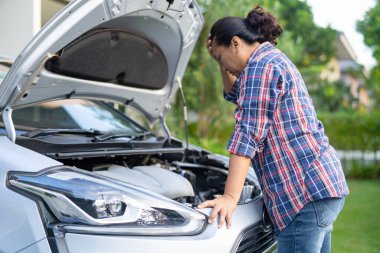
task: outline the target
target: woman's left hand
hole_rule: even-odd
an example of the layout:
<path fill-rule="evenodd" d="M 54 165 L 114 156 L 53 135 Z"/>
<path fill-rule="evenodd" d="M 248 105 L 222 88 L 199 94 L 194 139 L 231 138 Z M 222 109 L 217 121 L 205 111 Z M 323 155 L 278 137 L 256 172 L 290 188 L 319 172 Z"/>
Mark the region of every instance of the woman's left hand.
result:
<path fill-rule="evenodd" d="M 198 208 L 206 208 L 210 207 L 214 209 L 213 210 L 208 220 L 208 223 L 213 223 L 217 215 L 219 214 L 218 228 L 221 228 L 223 225 L 225 219 L 228 230 L 231 227 L 232 223 L 232 214 L 237 206 L 237 202 L 230 195 L 226 194 L 224 194 L 212 200 L 208 200 L 198 205 Z"/>
<path fill-rule="evenodd" d="M 231 154 L 230 157 L 228 174 L 224 191 L 224 194 L 215 199 L 206 201 L 197 206 L 200 208 L 205 208 L 209 207 L 214 208 L 208 220 L 209 224 L 210 223 L 214 222 L 215 218 L 219 214 L 218 228 L 222 227 L 225 220 L 228 228 L 230 228 L 232 224 L 232 214 L 236 207 L 239 200 L 240 196 L 248 171 L 251 160 L 249 157 L 239 156 L 240 155 Z"/>

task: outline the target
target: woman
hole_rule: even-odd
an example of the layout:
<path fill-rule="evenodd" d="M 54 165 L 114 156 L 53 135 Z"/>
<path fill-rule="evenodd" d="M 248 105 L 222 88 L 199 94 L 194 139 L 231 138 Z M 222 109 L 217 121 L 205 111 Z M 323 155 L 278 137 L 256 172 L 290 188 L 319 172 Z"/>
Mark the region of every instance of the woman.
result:
<path fill-rule="evenodd" d="M 247 18 L 227 17 L 218 20 L 211 29 L 208 44 L 209 53 L 219 63 L 224 87 L 224 97 L 237 105 L 234 116 L 236 120 L 234 131 L 226 147 L 230 154 L 229 173 L 223 195 L 213 200 L 203 202 L 198 208 L 213 207 L 209 220 L 211 224 L 219 213 L 219 228 L 225 221 L 228 229 L 232 225 L 231 216 L 237 204 L 248 169 L 251 162 L 262 188 L 264 202 L 270 216 L 278 241 L 279 252 L 330 252 L 330 245 L 332 225 L 343 206 L 345 198 L 348 194 L 348 189 L 340 162 L 334 149 L 329 144 L 321 122 L 317 118 L 315 110 L 301 75 L 294 64 L 279 50 L 275 48 L 277 37 L 281 34 L 282 30 L 274 16 L 258 6 L 248 14 Z"/>

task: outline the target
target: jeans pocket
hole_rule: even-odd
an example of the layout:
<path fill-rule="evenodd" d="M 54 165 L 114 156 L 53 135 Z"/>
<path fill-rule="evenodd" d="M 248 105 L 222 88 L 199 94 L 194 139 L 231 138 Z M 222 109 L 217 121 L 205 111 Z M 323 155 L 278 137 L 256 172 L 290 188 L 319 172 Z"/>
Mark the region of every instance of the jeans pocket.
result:
<path fill-rule="evenodd" d="M 327 198 L 329 199 L 325 199 L 314 201 L 312 202 L 315 209 L 317 218 L 317 222 L 320 227 L 326 227 L 331 225 L 336 219 L 341 210 L 342 210 L 344 202 L 344 199 L 340 198 Z"/>

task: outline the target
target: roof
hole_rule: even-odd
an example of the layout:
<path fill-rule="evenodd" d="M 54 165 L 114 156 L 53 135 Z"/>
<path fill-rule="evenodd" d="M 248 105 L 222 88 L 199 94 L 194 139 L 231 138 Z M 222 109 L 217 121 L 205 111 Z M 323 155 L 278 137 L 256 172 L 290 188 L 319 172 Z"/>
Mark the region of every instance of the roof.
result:
<path fill-rule="evenodd" d="M 351 60 L 357 62 L 357 56 L 354 51 L 349 42 L 347 38 L 343 32 L 338 32 L 338 38 L 336 42 L 337 50 L 337 58 L 340 60 Z"/>

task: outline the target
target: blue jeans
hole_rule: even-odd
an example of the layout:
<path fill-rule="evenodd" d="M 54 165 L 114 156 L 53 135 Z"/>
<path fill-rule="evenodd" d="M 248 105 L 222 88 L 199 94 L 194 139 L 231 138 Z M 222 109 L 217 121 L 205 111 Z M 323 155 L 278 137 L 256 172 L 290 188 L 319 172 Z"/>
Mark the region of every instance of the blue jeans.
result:
<path fill-rule="evenodd" d="M 293 221 L 282 231 L 278 234 L 278 253 L 329 253 L 331 250 L 331 233 L 333 228 L 333 224 L 343 207 L 345 199 L 343 198 L 329 198 L 311 202 L 306 205 L 297 215 Z"/>

